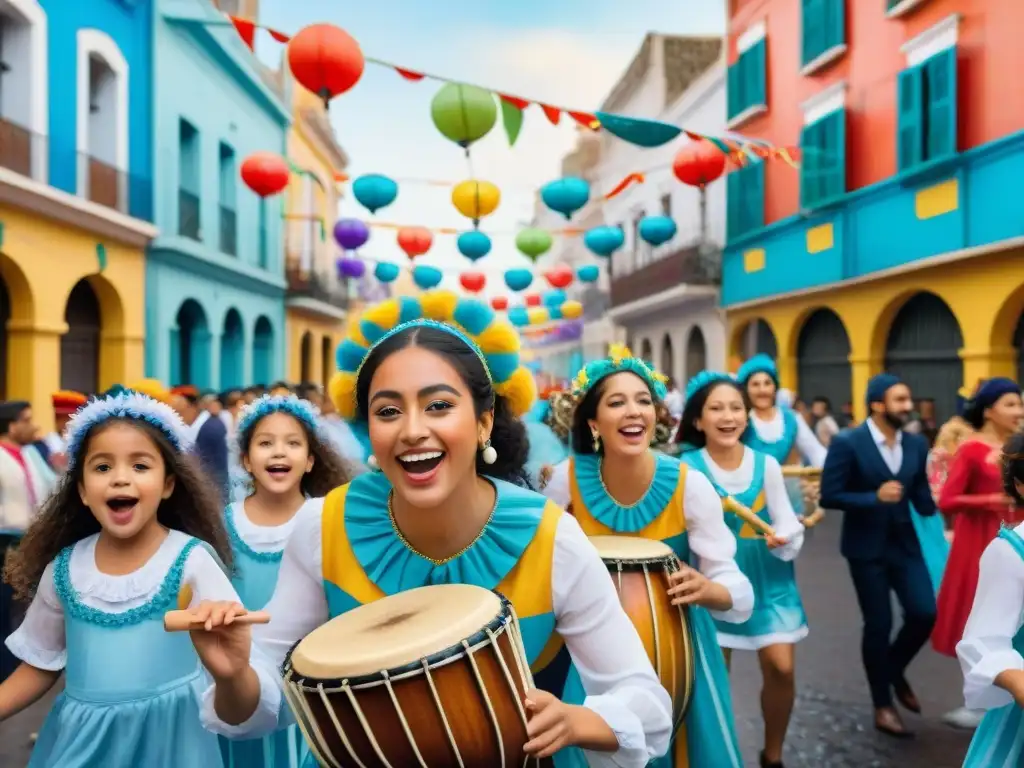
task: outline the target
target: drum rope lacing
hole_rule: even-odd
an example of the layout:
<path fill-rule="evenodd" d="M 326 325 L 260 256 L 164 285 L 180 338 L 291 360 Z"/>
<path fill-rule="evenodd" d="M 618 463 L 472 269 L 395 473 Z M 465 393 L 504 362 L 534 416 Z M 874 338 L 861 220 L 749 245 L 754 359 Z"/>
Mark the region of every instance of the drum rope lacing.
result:
<path fill-rule="evenodd" d="M 496 489 L 494 504 L 484 525 L 473 539 L 467 545 L 457 552 L 443 559 L 436 559 L 420 552 L 409 542 L 401 531 L 396 521 L 393 507 L 394 491 L 392 490 L 388 495 L 387 509 L 390 523 L 396 536 L 402 545 L 414 554 L 428 561 L 435 566 L 442 566 L 459 558 L 472 548 L 483 536 L 495 516 L 498 504 L 498 494 Z"/>

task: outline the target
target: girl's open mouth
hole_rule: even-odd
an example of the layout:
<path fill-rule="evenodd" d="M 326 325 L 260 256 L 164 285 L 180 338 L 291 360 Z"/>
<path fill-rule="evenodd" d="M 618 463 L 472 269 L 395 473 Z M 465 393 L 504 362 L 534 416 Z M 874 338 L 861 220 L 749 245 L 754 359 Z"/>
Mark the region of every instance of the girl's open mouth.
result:
<path fill-rule="evenodd" d="M 267 466 L 267 473 L 274 477 L 278 477 L 278 478 L 286 476 L 290 473 L 292 467 L 285 465 L 277 464 Z"/>
<path fill-rule="evenodd" d="M 629 425 L 618 430 L 621 435 L 631 442 L 638 442 L 642 440 L 646 433 L 646 429 L 643 425 L 638 424 L 634 425 Z"/>
<path fill-rule="evenodd" d="M 415 453 L 408 453 L 397 457 L 398 464 L 404 471 L 409 479 L 415 483 L 426 483 L 432 480 L 445 457 L 445 453 L 441 451 L 423 451 Z"/>
<path fill-rule="evenodd" d="M 123 496 L 107 499 L 107 505 L 111 512 L 111 517 L 114 523 L 120 525 L 127 524 L 132 518 L 135 509 L 138 503 L 138 497 Z"/>

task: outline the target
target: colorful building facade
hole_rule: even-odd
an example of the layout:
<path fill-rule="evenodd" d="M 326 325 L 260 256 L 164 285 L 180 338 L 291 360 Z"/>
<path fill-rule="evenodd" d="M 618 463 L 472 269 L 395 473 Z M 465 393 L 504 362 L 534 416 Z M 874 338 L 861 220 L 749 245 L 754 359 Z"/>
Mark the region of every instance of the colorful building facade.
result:
<path fill-rule="evenodd" d="M 192 384 L 202 389 L 224 390 L 255 383 L 268 384 L 283 377 L 285 343 L 282 210 L 281 197 L 260 199 L 242 183 L 238 168 L 249 154 L 263 150 L 284 154 L 290 115 L 283 97 L 236 32 L 207 0 L 156 0 L 154 32 L 156 169 L 155 216 L 161 235 L 151 244 L 146 271 L 146 374 L 171 384 Z"/>
<path fill-rule="evenodd" d="M 152 223 L 152 4 L 89 0 L 70 4 L 48 0 L 8 0 L 2 17 L 3 95 L 0 106 L 0 321 L 4 324 L 0 353 L 0 398 L 29 400 L 44 431 L 52 425 L 51 393 L 61 388 L 95 393 L 117 383 L 140 378 L 143 372 L 145 248 L 157 232 Z"/>
<path fill-rule="evenodd" d="M 826 395 L 836 407 L 849 400 L 861 416 L 868 377 L 886 368 L 905 377 L 917 396 L 934 398 L 940 417 L 952 414 L 957 389 L 993 375 L 1022 376 L 1024 337 L 1024 200 L 1014 190 L 1024 168 L 1024 101 L 1015 98 L 1020 45 L 1015 32 L 1024 21 L 1024 5 L 1004 0 L 983 3 L 949 0 L 729 0 L 729 128 L 780 145 L 801 145 L 800 170 L 776 159 L 752 164 L 728 176 L 728 241 L 723 260 L 722 302 L 729 320 L 729 347 L 733 364 L 757 350 L 778 355 L 782 383 L 807 398 Z"/>

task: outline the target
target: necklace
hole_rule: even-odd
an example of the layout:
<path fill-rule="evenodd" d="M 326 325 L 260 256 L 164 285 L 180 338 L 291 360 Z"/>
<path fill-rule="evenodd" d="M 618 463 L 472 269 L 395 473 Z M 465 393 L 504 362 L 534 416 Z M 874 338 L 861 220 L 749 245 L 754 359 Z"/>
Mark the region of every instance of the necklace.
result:
<path fill-rule="evenodd" d="M 636 507 L 644 501 L 650 491 L 650 484 L 641 497 L 631 504 L 623 504 L 617 500 L 615 496 L 611 493 L 606 484 L 603 477 L 603 465 L 604 457 L 598 459 L 598 470 L 597 475 L 602 489 L 607 497 L 612 500 L 615 504 L 624 509 L 631 509 Z M 653 473 L 651 480 L 653 484 Z"/>
<path fill-rule="evenodd" d="M 485 524 L 471 542 L 454 554 L 442 559 L 435 559 L 420 552 L 409 542 L 401 531 L 396 521 L 393 508 L 393 500 L 394 494 L 393 490 L 389 493 L 387 505 L 389 520 L 396 536 L 403 546 L 411 552 L 437 566 L 442 566 L 462 556 L 480 540 L 490 524 L 495 514 L 498 503 L 498 492 L 495 488 L 495 500 Z"/>

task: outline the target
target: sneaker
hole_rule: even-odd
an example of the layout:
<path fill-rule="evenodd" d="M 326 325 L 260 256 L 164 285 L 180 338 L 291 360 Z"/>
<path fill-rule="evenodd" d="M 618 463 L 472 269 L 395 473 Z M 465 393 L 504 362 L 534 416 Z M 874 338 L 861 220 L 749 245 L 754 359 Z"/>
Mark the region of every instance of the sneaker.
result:
<path fill-rule="evenodd" d="M 960 707 L 945 714 L 942 719 L 946 724 L 959 729 L 968 730 L 973 730 L 977 728 L 984 714 L 982 711 L 972 710 L 965 707 Z"/>

